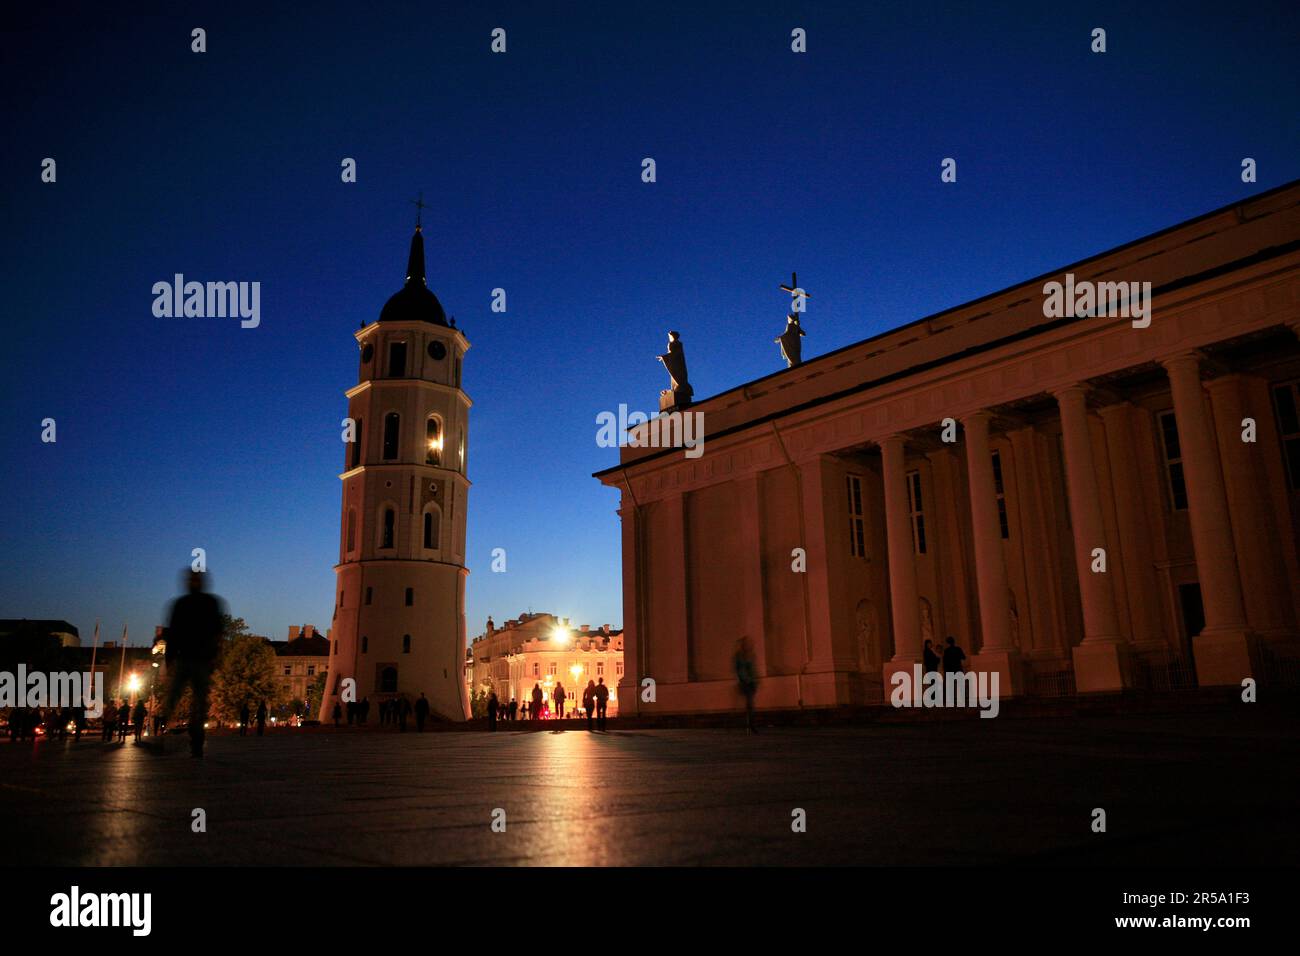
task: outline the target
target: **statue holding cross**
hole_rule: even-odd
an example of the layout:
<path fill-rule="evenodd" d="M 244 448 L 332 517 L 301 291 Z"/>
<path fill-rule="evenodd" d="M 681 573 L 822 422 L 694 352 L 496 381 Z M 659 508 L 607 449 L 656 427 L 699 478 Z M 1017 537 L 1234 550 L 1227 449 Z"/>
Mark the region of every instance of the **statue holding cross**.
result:
<path fill-rule="evenodd" d="M 797 285 L 797 273 L 792 273 L 790 286 L 782 285 L 780 288 L 790 294 L 792 299 L 792 311 L 787 317 L 787 328 L 774 341 L 780 344 L 783 357 L 789 369 L 801 364 L 801 339 L 805 334 L 800 325 L 800 316 L 805 310 L 805 301 L 810 295 Z"/>

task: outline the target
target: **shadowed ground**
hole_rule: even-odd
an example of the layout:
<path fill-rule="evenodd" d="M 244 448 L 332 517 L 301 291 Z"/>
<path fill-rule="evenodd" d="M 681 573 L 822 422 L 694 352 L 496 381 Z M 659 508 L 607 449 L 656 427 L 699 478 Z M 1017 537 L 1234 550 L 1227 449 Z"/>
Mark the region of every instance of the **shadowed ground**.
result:
<path fill-rule="evenodd" d="M 189 759 L 184 738 L 170 737 L 166 756 L 133 744 L 0 743 L 0 863 L 77 865 L 168 864 L 489 864 L 512 865 L 1112 863 L 1141 865 L 1294 863 L 1300 844 L 1293 818 L 1300 794 L 1300 720 L 1240 708 L 1217 714 L 932 722 L 848 727 L 770 729 L 755 737 L 723 729 L 465 733 L 278 732 L 264 738 L 212 737 L 205 761 Z M 207 810 L 207 833 L 191 833 L 191 810 Z M 1108 833 L 1090 830 L 1092 808 L 1106 809 Z M 791 811 L 807 810 L 807 833 L 791 832 Z M 506 833 L 489 829 L 494 808 L 506 810 Z"/>

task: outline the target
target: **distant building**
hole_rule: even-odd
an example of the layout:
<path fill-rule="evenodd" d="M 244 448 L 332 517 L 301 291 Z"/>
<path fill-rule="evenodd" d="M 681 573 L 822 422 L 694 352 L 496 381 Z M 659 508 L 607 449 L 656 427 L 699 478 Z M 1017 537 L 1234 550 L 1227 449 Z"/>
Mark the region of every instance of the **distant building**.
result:
<path fill-rule="evenodd" d="M 35 638 L 51 636 L 57 639 L 62 647 L 80 647 L 79 631 L 76 627 L 64 620 L 24 619 L 0 619 L 0 642 L 19 638 Z"/>
<path fill-rule="evenodd" d="M 606 624 L 593 630 L 588 624 L 572 627 L 567 619 L 547 613 L 526 613 L 497 629 L 489 616 L 486 631 L 472 642 L 467 651 L 465 676 L 467 695 L 471 697 L 489 687 L 494 688 L 500 701 L 507 703 L 513 698 L 522 703 L 529 699 L 535 684 L 540 684 L 548 703 L 557 682 L 564 685 L 570 701 L 581 702 L 582 690 L 589 682 L 603 678 L 610 691 L 608 706 L 610 715 L 618 713 L 617 686 L 623 675 L 623 632 Z"/>
<path fill-rule="evenodd" d="M 277 656 L 277 672 L 289 700 L 308 702 L 308 691 L 319 676 L 327 673 L 330 650 L 330 640 L 328 636 L 321 636 L 312 624 L 290 626 L 287 642 L 269 641 Z M 319 707 L 319 697 L 311 701 Z"/>

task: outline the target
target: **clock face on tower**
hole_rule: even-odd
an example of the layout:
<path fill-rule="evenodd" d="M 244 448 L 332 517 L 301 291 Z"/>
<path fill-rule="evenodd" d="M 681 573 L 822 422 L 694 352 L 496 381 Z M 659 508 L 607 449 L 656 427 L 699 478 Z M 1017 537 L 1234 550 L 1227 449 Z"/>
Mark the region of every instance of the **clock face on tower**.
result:
<path fill-rule="evenodd" d="M 439 341 L 432 341 L 428 347 L 428 354 L 435 360 L 442 360 L 446 354 L 446 349 L 443 343 Z"/>

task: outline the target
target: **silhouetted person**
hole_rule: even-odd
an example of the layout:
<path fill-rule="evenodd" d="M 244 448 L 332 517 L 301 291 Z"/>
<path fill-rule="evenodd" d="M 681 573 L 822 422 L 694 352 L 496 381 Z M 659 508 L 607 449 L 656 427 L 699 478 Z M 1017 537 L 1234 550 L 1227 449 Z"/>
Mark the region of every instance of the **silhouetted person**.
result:
<path fill-rule="evenodd" d="M 189 727 L 192 756 L 202 757 L 207 717 L 211 675 L 220 652 L 222 631 L 222 606 L 218 597 L 204 592 L 204 573 L 190 571 L 187 583 L 188 593 L 172 603 L 165 658 L 171 679 L 162 713 L 163 723 L 167 721 L 186 687 L 190 687 L 192 693 Z"/>
<path fill-rule="evenodd" d="M 595 702 L 595 681 L 589 680 L 587 687 L 583 690 L 582 704 L 587 720 L 587 728 L 590 733 L 593 729 Z"/>
<path fill-rule="evenodd" d="M 124 743 L 130 728 L 131 712 L 128 700 L 124 698 L 118 712 L 118 741 Z"/>
<path fill-rule="evenodd" d="M 488 731 L 496 731 L 497 718 L 499 707 L 499 702 L 494 690 L 489 695 L 487 705 Z"/>
<path fill-rule="evenodd" d="M 79 742 L 81 734 L 86 724 L 86 708 L 84 703 L 73 708 L 74 733 L 74 743 Z"/>
<path fill-rule="evenodd" d="M 425 728 L 425 724 L 429 716 L 430 707 L 425 695 L 422 691 L 419 698 L 415 704 L 415 715 L 418 731 L 423 732 Z"/>
<path fill-rule="evenodd" d="M 240 723 L 239 736 L 247 736 L 247 732 L 248 728 L 251 723 L 251 710 L 248 701 L 244 701 L 239 712 L 239 721 Z"/>
<path fill-rule="evenodd" d="M 606 717 L 607 703 L 609 696 L 609 688 L 604 684 L 603 677 L 600 677 L 594 691 L 594 696 L 597 712 L 597 729 L 603 732 L 606 728 Z"/>
<path fill-rule="evenodd" d="M 565 703 L 567 696 L 562 684 L 557 682 L 556 689 L 554 693 L 554 699 L 556 706 L 557 719 L 564 719 L 564 713 Z"/>
<path fill-rule="evenodd" d="M 371 705 L 370 704 L 368 697 L 363 697 L 359 710 L 359 716 L 360 722 L 363 726 L 367 723 Z"/>
<path fill-rule="evenodd" d="M 758 683 L 753 654 L 748 637 L 743 637 L 737 641 L 733 662 L 740 691 L 745 699 L 747 732 L 756 733 L 753 717 L 753 703 Z"/>
<path fill-rule="evenodd" d="M 518 704 L 517 699 L 512 697 L 508 707 L 508 718 L 511 723 L 516 722 L 518 715 Z"/>
<path fill-rule="evenodd" d="M 963 662 L 966 657 L 964 652 L 955 642 L 954 638 L 950 636 L 946 638 L 946 646 L 943 651 L 942 658 L 946 684 L 946 675 L 950 673 L 962 674 L 964 670 Z"/>
<path fill-rule="evenodd" d="M 132 714 L 132 722 L 134 726 L 134 738 L 136 743 L 141 743 L 146 717 L 146 709 L 142 698 L 138 699 Z"/>
<path fill-rule="evenodd" d="M 268 714 L 268 708 L 265 700 L 263 698 L 259 703 L 256 713 L 257 736 L 264 736 Z"/>
<path fill-rule="evenodd" d="M 927 639 L 924 643 L 923 655 L 924 669 L 924 673 L 938 672 L 940 669 L 940 656 L 933 648 L 933 641 Z"/>
<path fill-rule="evenodd" d="M 407 728 L 407 721 L 412 708 L 408 699 L 403 694 L 394 704 L 399 724 L 400 732 L 406 732 Z"/>
<path fill-rule="evenodd" d="M 339 728 L 342 715 L 342 708 L 339 702 L 336 701 L 332 713 L 333 723 L 335 728 Z M 351 722 L 351 704 L 349 704 L 349 725 Z"/>
<path fill-rule="evenodd" d="M 117 708 L 117 704 L 115 699 L 110 699 L 105 705 L 101 719 L 102 725 L 102 740 L 110 742 L 112 741 L 116 732 Z"/>
<path fill-rule="evenodd" d="M 539 683 L 536 682 L 531 696 L 532 700 L 532 705 L 530 709 L 530 716 L 534 721 L 540 718 L 541 709 L 543 698 L 543 692 Z"/>

